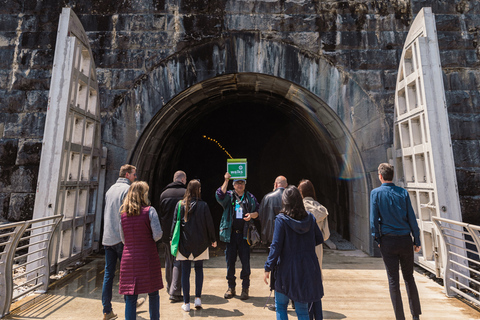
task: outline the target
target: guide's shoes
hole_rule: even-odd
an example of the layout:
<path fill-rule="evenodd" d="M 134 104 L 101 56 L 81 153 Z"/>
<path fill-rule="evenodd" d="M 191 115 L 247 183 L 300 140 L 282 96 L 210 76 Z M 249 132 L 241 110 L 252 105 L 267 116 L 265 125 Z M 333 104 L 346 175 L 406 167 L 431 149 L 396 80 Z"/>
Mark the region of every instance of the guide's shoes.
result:
<path fill-rule="evenodd" d="M 269 304 L 267 308 L 271 311 L 274 311 L 275 313 L 276 309 L 276 308 L 274 304 L 270 304 L 270 306 Z"/>
<path fill-rule="evenodd" d="M 225 300 L 226 299 L 230 299 L 232 298 L 236 295 L 235 291 L 235 288 L 231 288 L 229 287 L 224 295 Z"/>
<path fill-rule="evenodd" d="M 118 317 L 117 315 L 113 313 L 113 309 L 110 313 L 104 313 L 104 315 L 103 320 L 110 320 L 117 319 Z"/>
<path fill-rule="evenodd" d="M 242 300 L 247 300 L 249 297 L 248 290 L 250 289 L 246 288 L 242 288 L 242 290 L 240 298 Z"/>

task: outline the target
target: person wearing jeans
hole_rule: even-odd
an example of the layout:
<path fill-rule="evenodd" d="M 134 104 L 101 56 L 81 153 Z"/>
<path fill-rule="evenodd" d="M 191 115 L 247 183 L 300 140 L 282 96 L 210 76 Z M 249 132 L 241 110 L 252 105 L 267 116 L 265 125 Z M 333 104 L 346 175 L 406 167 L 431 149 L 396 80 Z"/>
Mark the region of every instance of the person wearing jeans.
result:
<path fill-rule="evenodd" d="M 163 234 L 156 210 L 149 205 L 148 192 L 149 188 L 147 183 L 143 181 L 133 182 L 121 207 L 120 234 L 124 246 L 120 269 L 119 293 L 125 295 L 125 320 L 135 320 L 138 294 L 149 293 L 149 304 L 150 320 L 159 320 L 159 299 L 158 290 L 163 288 L 161 265 L 156 246 L 156 241 L 160 240 Z"/>
<path fill-rule="evenodd" d="M 194 179 L 189 182 L 183 199 L 177 203 L 172 225 L 172 238 L 177 223 L 180 223 L 180 231 L 178 249 L 176 256 L 176 260 L 181 262 L 181 279 L 184 303 L 181 308 L 186 312 L 190 312 L 190 285 L 191 261 L 194 261 L 195 269 L 195 308 L 202 308 L 201 295 L 203 284 L 203 260 L 209 259 L 209 246 L 217 247 L 216 241 L 213 220 L 207 203 L 201 200 L 201 185 L 199 180 Z"/>
<path fill-rule="evenodd" d="M 192 263 L 189 259 L 181 261 L 182 272 L 181 281 L 182 285 L 182 289 L 184 293 L 183 298 L 184 304 L 186 305 L 190 303 L 190 278 Z M 200 309 L 201 305 L 201 296 L 202 292 L 204 275 L 203 268 L 203 260 L 194 261 L 195 277 L 195 307 Z"/>
<path fill-rule="evenodd" d="M 264 282 L 268 285 L 271 269 L 276 266 L 275 285 L 275 299 L 277 320 L 288 320 L 287 309 L 289 299 L 294 300 L 296 313 L 299 319 L 305 320 L 309 319 L 308 308 L 311 303 L 320 301 L 324 294 L 319 262 L 315 250 L 315 246 L 323 243 L 323 236 L 317 224 L 313 215 L 305 210 L 301 194 L 295 186 L 289 186 L 284 191 L 282 198 L 282 208 L 275 220 L 274 234 L 268 258 L 265 264 Z M 315 304 L 321 308 L 316 319 L 322 320 L 321 304 Z"/>
<path fill-rule="evenodd" d="M 160 306 L 159 293 L 160 292 L 156 291 L 148 294 L 149 300 L 149 309 L 150 319 L 160 319 L 159 306 Z M 136 319 L 136 307 L 138 295 L 125 295 L 125 304 L 126 302 L 125 311 L 125 319 Z"/>
<path fill-rule="evenodd" d="M 290 299 L 285 295 L 281 293 L 276 291 L 275 294 L 275 304 L 277 315 L 277 320 L 287 320 L 288 318 L 287 313 L 287 309 Z M 309 320 L 309 315 L 308 308 L 310 304 L 307 303 L 295 302 L 295 309 L 298 319 L 303 320 Z"/>
<path fill-rule="evenodd" d="M 112 246 L 104 246 L 105 252 L 105 269 L 103 285 L 102 290 L 102 304 L 104 308 L 103 313 L 109 315 L 112 311 L 112 306 L 111 302 L 112 298 L 112 290 L 115 273 L 116 270 L 117 260 L 121 261 L 123 249 L 123 243 L 119 243 Z"/>
<path fill-rule="evenodd" d="M 120 219 L 120 208 L 131 184 L 136 180 L 136 167 L 126 164 L 120 168 L 119 177 L 115 184 L 110 187 L 107 192 L 105 197 L 104 224 L 104 230 L 102 243 L 105 250 L 105 267 L 104 280 L 102 290 L 103 320 L 112 320 L 118 317 L 113 311 L 111 302 L 112 298 L 112 288 L 116 270 L 117 260 L 121 261 L 124 246 L 121 239 L 119 227 Z M 138 305 L 140 305 L 145 301 L 144 297 L 138 300 Z"/>

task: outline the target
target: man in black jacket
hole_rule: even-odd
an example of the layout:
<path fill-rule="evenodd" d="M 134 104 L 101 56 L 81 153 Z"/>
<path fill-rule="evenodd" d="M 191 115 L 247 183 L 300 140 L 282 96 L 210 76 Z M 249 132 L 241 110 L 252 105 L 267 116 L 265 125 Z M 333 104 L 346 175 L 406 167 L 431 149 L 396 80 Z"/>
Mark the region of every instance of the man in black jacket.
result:
<path fill-rule="evenodd" d="M 169 293 L 171 302 L 178 302 L 183 301 L 181 293 L 181 264 L 172 256 L 170 247 L 171 233 L 171 228 L 174 214 L 176 214 L 175 208 L 178 201 L 183 199 L 186 189 L 186 182 L 187 180 L 185 171 L 177 171 L 174 175 L 173 182 L 167 185 L 164 189 L 160 197 L 160 205 L 158 213 L 163 232 L 163 236 L 160 243 L 157 244 L 158 252 L 160 256 L 162 250 L 159 248 L 163 245 L 165 247 L 164 251 L 165 257 L 165 276 L 167 283 L 167 292 Z"/>

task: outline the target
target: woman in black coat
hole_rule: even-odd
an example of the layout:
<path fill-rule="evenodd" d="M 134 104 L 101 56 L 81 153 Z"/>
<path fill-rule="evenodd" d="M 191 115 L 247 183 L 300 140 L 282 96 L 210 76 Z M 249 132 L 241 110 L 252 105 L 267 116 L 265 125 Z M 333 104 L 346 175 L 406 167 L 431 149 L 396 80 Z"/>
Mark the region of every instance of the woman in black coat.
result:
<path fill-rule="evenodd" d="M 287 312 L 287 306 L 290 299 L 294 301 L 298 319 L 309 320 L 308 308 L 311 303 L 320 301 L 323 296 L 323 287 L 319 263 L 315 251 L 315 246 L 323 243 L 323 237 L 313 215 L 305 210 L 300 192 L 295 186 L 290 186 L 284 190 L 282 198 L 282 209 L 276 218 L 273 239 L 269 255 L 264 267 L 265 271 L 264 280 L 267 285 L 272 267 L 277 266 L 275 285 L 275 300 L 277 316 L 277 320 L 288 319 Z M 317 319 L 321 319 L 321 307 Z"/>
<path fill-rule="evenodd" d="M 197 180 L 191 180 L 188 184 L 184 198 L 177 203 L 172 226 L 172 234 L 177 222 L 178 208 L 180 205 L 180 236 L 178 250 L 176 257 L 177 260 L 181 261 L 182 270 L 182 274 L 181 278 L 184 304 L 182 306 L 182 310 L 190 312 L 190 283 L 191 261 L 195 261 L 195 308 L 201 308 L 201 295 L 203 283 L 203 260 L 209 259 L 209 253 L 208 249 L 210 245 L 216 248 L 216 241 L 213 221 L 207 203 L 201 200 L 201 183 Z"/>

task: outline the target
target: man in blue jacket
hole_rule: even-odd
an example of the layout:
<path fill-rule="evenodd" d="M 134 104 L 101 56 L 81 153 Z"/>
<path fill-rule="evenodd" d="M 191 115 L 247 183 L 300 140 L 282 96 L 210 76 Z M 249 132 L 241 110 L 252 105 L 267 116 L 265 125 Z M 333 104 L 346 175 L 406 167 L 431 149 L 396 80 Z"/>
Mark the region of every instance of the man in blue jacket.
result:
<path fill-rule="evenodd" d="M 372 234 L 380 249 L 386 268 L 389 281 L 389 288 L 396 319 L 401 320 L 405 319 L 399 284 L 399 264 L 401 267 L 403 276 L 406 286 L 411 313 L 414 320 L 418 320 L 421 310 L 418 292 L 413 275 L 414 261 L 414 251 L 419 252 L 421 248 L 420 243 L 420 234 L 415 214 L 410 199 L 408 191 L 392 183 L 394 174 L 394 167 L 387 163 L 381 163 L 378 168 L 378 176 L 383 185 L 371 191 L 370 204 L 370 211 Z"/>
<path fill-rule="evenodd" d="M 224 183 L 216 190 L 216 200 L 224 208 L 220 224 L 220 240 L 226 242 L 227 246 L 225 251 L 227 266 L 227 272 L 228 288 L 224 296 L 228 300 L 236 295 L 235 288 L 235 263 L 238 255 L 242 265 L 242 270 L 240 276 L 242 280 L 242 290 L 240 299 L 245 300 L 249 298 L 248 292 L 250 284 L 249 278 L 251 273 L 250 264 L 250 249 L 246 239 L 248 226 L 247 222 L 258 217 L 258 210 L 259 204 L 256 198 L 252 194 L 245 190 L 246 179 L 237 179 L 233 181 L 233 186 L 234 190 L 227 191 L 229 180 L 232 176 L 227 172 L 224 176 Z"/>

